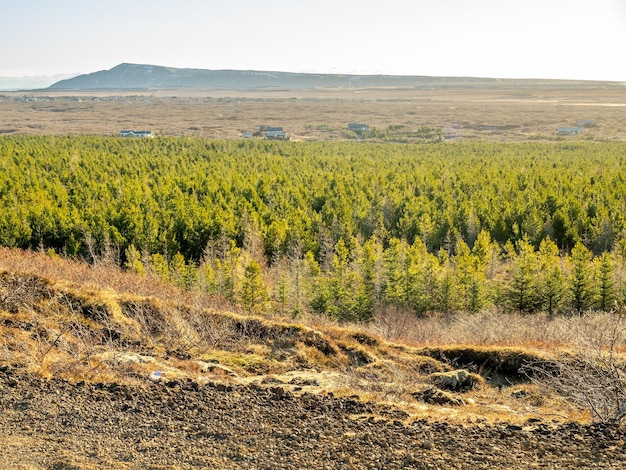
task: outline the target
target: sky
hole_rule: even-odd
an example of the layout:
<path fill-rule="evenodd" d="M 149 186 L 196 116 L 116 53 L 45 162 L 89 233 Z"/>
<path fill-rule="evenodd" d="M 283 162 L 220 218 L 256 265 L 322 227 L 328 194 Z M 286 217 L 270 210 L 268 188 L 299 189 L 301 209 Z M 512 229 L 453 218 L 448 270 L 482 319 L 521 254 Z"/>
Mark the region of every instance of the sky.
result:
<path fill-rule="evenodd" d="M 123 62 L 189 68 L 333 73 L 487 77 L 498 78 L 545 78 L 626 81 L 626 63 L 623 50 L 626 43 L 626 0 L 319 0 L 306 2 L 282 0 L 0 0 L 0 77 L 24 77 L 81 74 L 109 69 Z"/>

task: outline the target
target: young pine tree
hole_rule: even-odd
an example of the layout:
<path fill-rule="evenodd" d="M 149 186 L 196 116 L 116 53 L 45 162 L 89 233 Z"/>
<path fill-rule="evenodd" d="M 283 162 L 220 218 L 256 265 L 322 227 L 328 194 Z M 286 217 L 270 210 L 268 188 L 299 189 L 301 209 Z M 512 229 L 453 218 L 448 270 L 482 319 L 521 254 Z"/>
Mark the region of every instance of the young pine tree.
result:
<path fill-rule="evenodd" d="M 170 278 L 174 283 L 176 285 L 187 290 L 191 290 L 197 282 L 197 269 L 193 263 L 186 263 L 183 255 L 179 252 L 172 257 L 170 264 Z"/>
<path fill-rule="evenodd" d="M 411 281 L 410 266 L 410 259 L 408 255 L 408 246 L 405 241 L 394 238 L 389 241 L 389 247 L 384 251 L 383 258 L 383 274 L 382 289 L 384 301 L 399 306 L 407 306 L 409 299 L 409 294 Z"/>
<path fill-rule="evenodd" d="M 521 313 L 533 313 L 538 309 L 540 302 L 538 287 L 538 279 L 539 265 L 535 251 L 532 245 L 524 240 L 520 240 L 517 245 L 517 254 L 512 256 L 511 278 L 506 295 L 508 302 L 513 309 Z"/>
<path fill-rule="evenodd" d="M 547 238 L 541 242 L 538 253 L 540 274 L 538 290 L 541 302 L 543 308 L 547 310 L 549 316 L 551 317 L 558 308 L 564 296 L 565 290 L 565 278 L 562 272 L 558 247 L 551 239 Z"/>
<path fill-rule="evenodd" d="M 592 306 L 594 295 L 593 275 L 592 266 L 592 254 L 579 240 L 572 249 L 571 260 L 572 268 L 568 281 L 571 300 L 571 308 L 581 315 Z"/>
<path fill-rule="evenodd" d="M 599 310 L 604 311 L 609 311 L 613 306 L 615 299 L 614 281 L 615 267 L 615 262 L 613 257 L 610 253 L 604 252 L 600 257 L 595 260 L 596 267 L 595 272 L 595 280 L 597 287 L 597 300 L 596 305 Z"/>
<path fill-rule="evenodd" d="M 448 254 L 443 248 L 439 250 L 438 257 L 438 261 L 440 268 L 440 276 L 437 284 L 438 288 L 435 294 L 435 310 L 443 313 L 447 315 L 458 308 L 458 292 L 456 280 L 453 267 L 452 268 Z"/>
<path fill-rule="evenodd" d="M 463 240 L 458 240 L 454 262 L 456 266 L 456 270 L 458 286 L 458 291 L 460 295 L 461 305 L 464 310 L 474 313 L 480 311 L 485 304 L 486 294 L 486 282 L 484 268 L 481 264 L 479 259 L 471 253 L 469 248 Z"/>
<path fill-rule="evenodd" d="M 269 297 L 262 278 L 261 269 L 260 265 L 256 260 L 252 259 L 245 267 L 242 283 L 240 297 L 240 302 L 245 311 L 249 313 L 263 313 L 265 310 L 265 305 Z"/>
<path fill-rule="evenodd" d="M 125 256 L 126 260 L 124 264 L 125 268 L 130 271 L 136 274 L 141 275 L 145 275 L 146 271 L 141 259 L 141 254 L 132 243 L 125 251 Z"/>

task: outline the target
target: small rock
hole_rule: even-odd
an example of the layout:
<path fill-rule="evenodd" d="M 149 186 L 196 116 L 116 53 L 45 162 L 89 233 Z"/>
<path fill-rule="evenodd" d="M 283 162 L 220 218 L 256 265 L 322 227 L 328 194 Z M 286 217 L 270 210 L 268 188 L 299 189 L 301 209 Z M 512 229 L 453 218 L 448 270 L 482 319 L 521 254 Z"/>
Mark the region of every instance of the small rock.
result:
<path fill-rule="evenodd" d="M 434 446 L 431 440 L 427 439 L 421 443 L 423 449 L 428 450 L 432 450 Z"/>
<path fill-rule="evenodd" d="M 431 387 L 421 391 L 412 393 L 413 397 L 426 403 L 438 405 L 452 405 L 459 406 L 464 404 L 463 400 L 460 396 L 456 396 L 450 393 L 438 389 L 434 387 Z"/>

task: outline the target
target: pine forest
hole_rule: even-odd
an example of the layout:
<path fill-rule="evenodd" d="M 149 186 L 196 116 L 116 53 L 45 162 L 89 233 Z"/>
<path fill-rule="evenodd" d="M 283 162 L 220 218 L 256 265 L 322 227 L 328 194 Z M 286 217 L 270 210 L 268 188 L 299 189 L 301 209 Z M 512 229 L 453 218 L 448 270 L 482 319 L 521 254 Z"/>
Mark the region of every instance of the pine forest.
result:
<path fill-rule="evenodd" d="M 571 142 L 378 144 L 362 142 L 275 142 L 252 139 L 220 141 L 192 138 L 125 139 L 96 136 L 21 136 L 0 137 L 0 244 L 96 262 L 106 260 L 142 275 L 159 276 L 187 289 L 206 291 L 249 312 L 274 312 L 295 316 L 308 311 L 343 321 L 367 321 L 384 309 L 397 308 L 423 315 L 494 310 L 505 312 L 561 314 L 582 314 L 590 310 L 619 311 L 626 305 L 626 184 L 625 143 Z"/>

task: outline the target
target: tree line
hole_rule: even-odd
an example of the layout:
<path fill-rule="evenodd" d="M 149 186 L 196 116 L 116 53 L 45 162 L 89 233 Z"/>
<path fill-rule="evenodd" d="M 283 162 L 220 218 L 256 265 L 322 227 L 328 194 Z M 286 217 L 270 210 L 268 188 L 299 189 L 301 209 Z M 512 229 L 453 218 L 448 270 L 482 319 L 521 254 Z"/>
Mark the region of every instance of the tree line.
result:
<path fill-rule="evenodd" d="M 471 250 L 463 240 L 459 241 L 453 256 L 443 249 L 431 254 L 419 238 L 411 246 L 404 240 L 392 239 L 387 249 L 374 237 L 362 244 L 355 238 L 348 247 L 342 240 L 318 262 L 311 251 L 303 253 L 300 245 L 291 253 L 269 265 L 252 243 L 240 248 L 225 240 L 210 248 L 199 263 L 185 261 L 178 252 L 169 263 L 161 254 L 143 255 L 131 245 L 126 254 L 125 268 L 142 275 L 151 273 L 187 289 L 208 292 L 256 313 L 271 311 L 294 316 L 307 312 L 315 312 L 342 321 L 367 321 L 384 310 L 394 308 L 422 315 L 433 313 L 448 314 L 459 312 L 475 313 L 487 308 L 523 314 L 547 313 L 550 317 L 557 314 L 582 315 L 590 310 L 623 311 L 626 301 L 626 242 L 622 240 L 617 250 L 595 257 L 581 242 L 577 242 L 570 254 L 563 255 L 551 238 L 544 239 L 537 250 L 526 240 L 500 247 L 483 230 Z"/>

